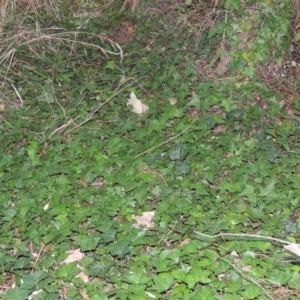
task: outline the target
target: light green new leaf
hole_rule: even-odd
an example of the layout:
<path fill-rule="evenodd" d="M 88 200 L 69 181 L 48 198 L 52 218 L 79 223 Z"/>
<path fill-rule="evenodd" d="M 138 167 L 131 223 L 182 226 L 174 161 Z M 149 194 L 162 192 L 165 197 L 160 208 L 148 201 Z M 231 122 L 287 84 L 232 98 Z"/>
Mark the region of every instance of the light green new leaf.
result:
<path fill-rule="evenodd" d="M 38 145 L 36 141 L 34 141 L 26 148 L 28 155 L 32 161 L 33 163 L 33 165 L 37 165 L 39 162 L 38 155 L 37 157 L 38 149 Z"/>
<path fill-rule="evenodd" d="M 251 285 L 250 284 L 242 294 L 243 298 L 246 299 L 254 299 L 261 295 L 262 294 L 262 290 L 258 288 L 258 287 L 252 284 Z"/>
<path fill-rule="evenodd" d="M 203 286 L 201 288 L 197 289 L 197 290 L 193 298 L 190 299 L 208 300 L 215 299 L 215 293 L 211 287 Z"/>
<path fill-rule="evenodd" d="M 187 106 L 192 107 L 190 106 L 195 107 L 199 110 L 200 110 L 201 106 L 201 102 L 198 95 L 196 93 L 192 92 L 192 98 L 187 104 Z"/>
<path fill-rule="evenodd" d="M 292 289 L 299 290 L 300 288 L 300 279 L 299 272 L 293 272 L 292 278 L 288 281 L 288 286 Z"/>
<path fill-rule="evenodd" d="M 32 291 L 20 288 L 16 288 L 12 289 L 13 288 L 9 289 L 5 295 L 5 300 L 22 300 L 27 299 L 29 295 L 31 292 Z"/>
<path fill-rule="evenodd" d="M 289 282 L 291 276 L 288 274 L 288 270 L 286 271 L 282 271 L 277 269 L 273 269 L 271 273 L 269 278 L 269 283 L 272 285 L 278 286 L 283 285 Z"/>
<path fill-rule="evenodd" d="M 184 281 L 184 282 L 188 284 L 188 286 L 190 289 L 194 287 L 197 283 L 201 283 L 206 284 L 211 282 L 211 279 L 208 277 L 212 274 L 208 271 L 202 270 L 201 268 L 197 267 L 193 267 L 192 269 L 186 277 Z"/>
<path fill-rule="evenodd" d="M 71 281 L 80 271 L 80 269 L 75 266 L 79 263 L 77 262 L 71 262 L 73 263 L 66 264 L 62 264 L 57 273 L 57 276 L 60 278 L 62 278 L 67 281 Z"/>
<path fill-rule="evenodd" d="M 114 137 L 109 139 L 106 146 L 107 146 L 107 153 L 109 156 L 113 156 L 112 155 L 117 153 L 119 150 L 119 145 L 122 140 L 122 139 L 118 137 Z"/>
<path fill-rule="evenodd" d="M 80 246 L 80 247 L 83 252 L 86 251 L 91 251 L 96 249 L 100 241 L 100 237 L 95 235 L 96 234 L 90 235 L 83 235 L 83 234 L 75 237 L 75 241 L 74 244 Z"/>
<path fill-rule="evenodd" d="M 125 281 L 132 284 L 140 285 L 144 285 L 148 283 L 151 279 L 151 277 L 146 274 L 142 271 L 140 271 L 133 274 L 130 274 L 126 276 L 126 280 Z"/>

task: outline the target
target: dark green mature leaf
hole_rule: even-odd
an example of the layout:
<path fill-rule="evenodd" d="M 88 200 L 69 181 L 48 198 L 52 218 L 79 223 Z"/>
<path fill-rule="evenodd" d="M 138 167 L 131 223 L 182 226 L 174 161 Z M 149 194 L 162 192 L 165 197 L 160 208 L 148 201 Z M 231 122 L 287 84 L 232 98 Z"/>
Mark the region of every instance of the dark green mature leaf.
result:
<path fill-rule="evenodd" d="M 230 111 L 226 114 L 226 117 L 231 121 L 236 121 L 241 120 L 243 116 L 245 113 L 245 111 L 240 109 L 234 109 Z"/>
<path fill-rule="evenodd" d="M 290 234 L 293 233 L 293 234 L 297 232 L 298 227 L 297 223 L 292 222 L 290 218 L 284 218 L 283 221 L 283 223 L 285 227 L 286 234 Z"/>
<path fill-rule="evenodd" d="M 104 260 L 99 262 L 87 268 L 87 271 L 89 276 L 100 277 L 105 277 L 110 269 L 114 266 L 116 262 L 112 260 Z"/>
<path fill-rule="evenodd" d="M 41 271 L 37 271 L 32 274 L 26 274 L 22 276 L 23 284 L 22 282 L 21 288 L 24 289 L 29 289 L 38 288 L 41 281 L 49 276 L 46 272 Z"/>
<path fill-rule="evenodd" d="M 187 162 L 183 161 L 185 162 L 180 162 L 177 164 L 176 171 L 176 175 L 180 176 L 185 175 L 186 175 L 190 174 L 191 170 L 191 167 L 190 166 Z"/>
<path fill-rule="evenodd" d="M 116 229 L 111 229 L 99 235 L 103 239 L 104 243 L 108 243 L 114 241 L 117 233 L 119 231 Z"/>
<path fill-rule="evenodd" d="M 23 269 L 29 265 L 31 260 L 29 258 L 25 258 L 25 257 L 23 258 L 19 258 L 14 265 L 12 269 L 14 270 Z"/>
<path fill-rule="evenodd" d="M 185 144 L 180 144 L 175 147 L 169 150 L 169 159 L 172 161 L 181 161 L 185 159 L 189 152 Z"/>
<path fill-rule="evenodd" d="M 113 256 L 117 256 L 121 258 L 123 257 L 130 252 L 130 250 L 129 246 L 130 242 L 128 241 L 118 241 L 115 245 L 113 249 L 112 248 L 111 253 Z"/>

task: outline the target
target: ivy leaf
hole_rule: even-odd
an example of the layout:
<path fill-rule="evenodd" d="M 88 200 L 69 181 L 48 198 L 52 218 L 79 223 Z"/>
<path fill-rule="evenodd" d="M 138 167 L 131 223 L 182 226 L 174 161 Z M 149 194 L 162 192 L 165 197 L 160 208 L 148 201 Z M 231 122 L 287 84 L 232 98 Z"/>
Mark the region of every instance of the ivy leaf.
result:
<path fill-rule="evenodd" d="M 119 231 L 116 229 L 111 229 L 99 235 L 103 239 L 104 243 L 108 243 L 114 241 L 117 233 Z"/>
<path fill-rule="evenodd" d="M 202 270 L 201 268 L 197 266 L 198 267 L 193 267 L 192 269 L 186 277 L 184 281 L 184 282 L 188 284 L 188 286 L 190 289 L 192 288 L 198 283 L 206 284 L 211 282 L 211 279 L 209 278 L 211 274 L 209 271 Z"/>
<path fill-rule="evenodd" d="M 283 219 L 283 225 L 285 226 L 285 230 L 286 234 L 291 234 L 291 233 L 295 234 L 296 233 L 298 228 L 297 223 L 293 223 L 290 219 L 290 218 L 287 217 Z"/>
<path fill-rule="evenodd" d="M 181 160 L 181 161 L 185 159 L 188 154 L 188 150 L 185 144 L 181 144 L 169 150 L 169 159 L 172 161 Z"/>
<path fill-rule="evenodd" d="M 256 286 L 252 284 L 250 284 L 242 294 L 243 298 L 246 299 L 254 299 L 261 295 L 262 293 L 261 289 Z"/>
<path fill-rule="evenodd" d="M 186 175 L 190 174 L 191 170 L 191 169 L 190 165 L 186 162 L 180 162 L 177 166 L 176 171 L 176 175 L 179 176 Z"/>
<path fill-rule="evenodd" d="M 31 290 L 27 290 L 22 288 L 12 288 L 8 290 L 5 295 L 5 300 L 22 300 L 27 299 L 31 292 Z"/>
<path fill-rule="evenodd" d="M 106 149 L 109 156 L 111 156 L 115 154 L 119 151 L 119 145 L 122 140 L 121 138 L 117 137 L 112 137 L 114 138 L 110 138 L 107 143 L 107 149 Z"/>
<path fill-rule="evenodd" d="M 171 287 L 175 282 L 174 278 L 169 274 L 167 273 L 162 273 L 157 276 L 155 276 L 153 277 L 154 285 L 153 290 L 154 290 L 159 293 L 165 292 L 166 291 L 171 288 Z"/>
<path fill-rule="evenodd" d="M 151 277 L 146 275 L 145 272 L 141 271 L 135 273 L 134 274 L 130 274 L 126 276 L 126 282 L 133 284 L 139 285 L 143 285 L 148 283 L 151 279 Z"/>
<path fill-rule="evenodd" d="M 276 158 L 280 157 L 281 153 L 281 150 L 277 147 L 274 146 L 270 148 L 266 153 L 266 157 L 270 162 L 274 162 L 276 159 Z"/>
<path fill-rule="evenodd" d="M 196 107 L 199 111 L 201 107 L 201 102 L 199 96 L 194 92 L 192 92 L 192 98 L 187 104 L 187 106 L 192 107 L 190 106 L 195 107 Z"/>
<path fill-rule="evenodd" d="M 241 120 L 243 116 L 246 113 L 243 110 L 239 109 L 234 109 L 230 111 L 226 114 L 226 117 L 231 121 L 236 121 Z"/>
<path fill-rule="evenodd" d="M 32 161 L 33 163 L 33 165 L 37 165 L 39 162 L 38 155 L 37 157 L 38 149 L 38 145 L 36 141 L 34 141 L 26 148 L 28 155 Z"/>
<path fill-rule="evenodd" d="M 299 290 L 300 288 L 300 279 L 299 274 L 298 272 L 294 272 L 291 279 L 288 282 L 288 286 L 293 289 Z"/>
<path fill-rule="evenodd" d="M 88 274 L 89 276 L 100 277 L 105 277 L 105 276 L 115 263 L 115 261 L 111 260 L 103 260 L 93 265 L 87 269 Z"/>
<path fill-rule="evenodd" d="M 114 256 L 118 256 L 120 258 L 124 257 L 126 254 L 130 252 L 129 245 L 129 241 L 118 241 L 115 245 L 111 252 L 112 255 Z"/>
<path fill-rule="evenodd" d="M 275 286 L 279 286 L 284 285 L 288 282 L 289 282 L 290 276 L 289 277 L 287 271 L 283 271 L 276 269 L 275 268 L 272 272 L 270 277 L 269 278 L 270 285 L 271 284 Z"/>
<path fill-rule="evenodd" d="M 95 235 L 77 235 L 79 236 L 75 237 L 75 241 L 74 244 L 80 246 L 80 247 L 83 252 L 88 251 L 95 250 L 97 247 L 100 241 L 100 237 Z"/>
<path fill-rule="evenodd" d="M 80 271 L 80 269 L 76 267 L 78 263 L 79 262 L 72 262 L 72 263 L 65 264 L 67 263 L 62 264 L 57 273 L 57 276 L 60 278 L 62 278 L 67 281 L 71 281 Z"/>
<path fill-rule="evenodd" d="M 275 187 L 275 182 L 276 184 L 275 180 L 273 180 L 264 188 L 260 188 L 260 195 L 258 196 L 269 196 L 271 194 Z"/>
<path fill-rule="evenodd" d="M 41 271 L 37 271 L 32 274 L 26 274 L 22 276 L 23 283 L 21 286 L 22 289 L 30 289 L 37 288 L 39 283 L 44 279 L 48 277 L 48 274 L 45 272 Z"/>
<path fill-rule="evenodd" d="M 26 258 L 22 257 L 24 258 L 19 258 L 14 265 L 12 269 L 14 270 L 18 270 L 23 269 L 30 264 L 30 259 Z"/>

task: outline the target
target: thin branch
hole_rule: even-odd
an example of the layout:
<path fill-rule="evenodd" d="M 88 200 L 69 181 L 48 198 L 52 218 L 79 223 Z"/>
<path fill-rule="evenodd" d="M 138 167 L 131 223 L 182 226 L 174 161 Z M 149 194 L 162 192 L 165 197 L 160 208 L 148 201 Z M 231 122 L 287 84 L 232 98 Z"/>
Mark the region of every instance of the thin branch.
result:
<path fill-rule="evenodd" d="M 198 120 L 196 118 L 187 128 L 175 136 L 172 137 L 167 140 L 168 141 L 162 142 L 162 143 L 147 150 L 135 156 L 134 158 L 137 158 L 153 150 L 162 146 L 163 145 L 168 143 L 173 140 L 182 135 L 187 131 L 188 131 L 193 124 Z"/>
<path fill-rule="evenodd" d="M 193 232 L 201 236 L 213 239 L 221 237 L 223 238 L 226 237 L 248 237 L 258 239 L 264 239 L 273 241 L 278 242 L 283 244 L 294 245 L 296 244 L 291 242 L 271 237 L 258 235 L 246 234 L 236 234 L 224 233 L 220 233 L 216 235 L 207 235 L 200 232 L 195 231 Z M 297 244 L 299 247 L 300 245 Z"/>

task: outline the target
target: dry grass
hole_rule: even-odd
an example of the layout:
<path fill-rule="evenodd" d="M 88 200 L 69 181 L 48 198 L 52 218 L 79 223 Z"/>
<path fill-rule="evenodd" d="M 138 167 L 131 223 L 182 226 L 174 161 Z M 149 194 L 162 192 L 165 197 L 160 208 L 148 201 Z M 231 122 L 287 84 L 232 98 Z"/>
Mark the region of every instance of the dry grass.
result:
<path fill-rule="evenodd" d="M 76 51 L 94 48 L 101 54 L 105 56 L 109 55 L 118 56 L 122 62 L 123 56 L 122 48 L 116 42 L 104 35 L 100 34 L 93 34 L 79 30 L 77 31 L 69 31 L 63 28 L 52 26 L 46 29 L 42 22 L 47 12 L 47 17 L 60 18 L 60 15 L 64 13 L 61 9 L 60 5 L 66 5 L 67 1 L 41 0 L 0 0 L 0 12 L 1 16 L 0 27 L 0 76 L 2 91 L 0 98 L 1 110 L 6 106 L 14 108 L 22 106 L 24 102 L 18 91 L 18 84 L 16 81 L 16 76 L 20 79 L 19 81 L 30 83 L 21 70 L 32 70 L 39 69 L 39 65 L 32 65 L 22 56 L 31 56 L 35 62 L 51 52 L 55 55 L 61 51 L 69 51 L 70 60 Z M 85 14 L 87 20 L 93 15 L 93 9 L 97 14 L 101 14 L 102 9 L 106 8 L 111 4 L 112 0 L 106 1 L 102 1 L 101 5 L 92 1 L 80 1 L 74 0 L 69 2 L 73 4 L 67 12 L 74 17 L 84 18 L 80 12 L 89 12 L 89 16 Z"/>

